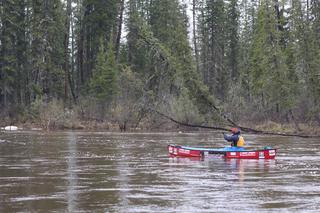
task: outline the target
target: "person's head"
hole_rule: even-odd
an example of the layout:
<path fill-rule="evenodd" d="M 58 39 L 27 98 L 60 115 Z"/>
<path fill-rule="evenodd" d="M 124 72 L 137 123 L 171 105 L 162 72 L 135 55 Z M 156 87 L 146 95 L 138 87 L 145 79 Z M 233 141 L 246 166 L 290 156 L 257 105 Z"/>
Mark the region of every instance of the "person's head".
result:
<path fill-rule="evenodd" d="M 241 132 L 240 131 L 238 128 L 231 128 L 231 130 L 230 130 L 233 134 L 237 134 Z"/>

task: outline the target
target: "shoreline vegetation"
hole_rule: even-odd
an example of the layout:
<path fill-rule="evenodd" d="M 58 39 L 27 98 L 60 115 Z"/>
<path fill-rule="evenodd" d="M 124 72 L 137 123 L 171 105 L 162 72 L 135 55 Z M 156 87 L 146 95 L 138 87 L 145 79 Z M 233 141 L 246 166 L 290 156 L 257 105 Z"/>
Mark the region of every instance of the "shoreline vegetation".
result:
<path fill-rule="evenodd" d="M 20 129 L 27 130 L 37 130 L 48 131 L 71 130 L 99 131 L 120 132 L 145 132 L 162 131 L 179 132 L 216 131 L 227 131 L 233 125 L 221 123 L 217 126 L 211 124 L 195 123 L 189 122 L 187 114 L 182 115 L 174 114 L 182 120 L 174 118 L 159 112 L 152 111 L 146 112 L 141 116 L 136 116 L 140 113 L 134 112 L 120 114 L 114 110 L 109 111 L 104 118 L 99 118 L 100 112 L 93 112 L 89 113 L 85 110 L 93 110 L 80 107 L 75 107 L 73 110 L 64 108 L 63 102 L 55 100 L 48 104 L 40 101 L 27 111 L 22 111 L 18 114 L 14 114 L 7 112 L 7 117 L 3 112 L 0 124 L 2 128 L 6 126 L 16 126 Z M 273 134 L 277 135 L 281 134 L 290 136 L 294 135 L 303 137 L 307 136 L 314 137 L 320 137 L 320 127 L 316 125 L 305 123 L 294 124 L 294 123 L 265 120 L 264 121 L 238 122 L 239 126 L 253 129 L 259 132 L 242 130 L 243 133 L 264 134 Z M 298 124 L 299 129 L 296 128 Z"/>
<path fill-rule="evenodd" d="M 141 124 L 135 127 L 128 127 L 124 131 L 119 123 L 114 123 L 106 121 L 83 121 L 77 120 L 76 122 L 72 122 L 68 121 L 64 122 L 56 121 L 51 121 L 50 127 L 45 125 L 41 122 L 30 121 L 24 122 L 19 122 L 15 123 L 2 121 L 0 124 L 1 128 L 3 128 L 9 124 L 17 126 L 19 130 L 26 130 L 49 131 L 61 131 L 74 130 L 95 131 L 118 132 L 152 132 L 156 131 L 163 132 L 161 131 L 172 132 L 192 132 L 211 131 L 211 130 L 205 129 L 198 127 L 193 128 L 191 127 L 187 127 L 168 121 L 164 121 L 160 124 L 151 123 Z M 312 126 L 305 124 L 299 124 L 302 130 L 298 131 L 296 130 L 294 125 L 287 123 L 278 123 L 271 121 L 266 121 L 268 122 L 258 124 L 254 127 L 255 129 L 267 132 L 272 134 L 273 132 L 275 135 L 282 134 L 292 134 L 303 137 L 307 136 L 316 137 L 320 137 L 320 128 Z M 250 133 L 253 134 L 262 134 L 260 133 Z M 229 127 L 221 127 L 226 129 Z M 244 134 L 248 132 L 243 131 Z M 219 130 L 212 130 L 215 131 Z"/>

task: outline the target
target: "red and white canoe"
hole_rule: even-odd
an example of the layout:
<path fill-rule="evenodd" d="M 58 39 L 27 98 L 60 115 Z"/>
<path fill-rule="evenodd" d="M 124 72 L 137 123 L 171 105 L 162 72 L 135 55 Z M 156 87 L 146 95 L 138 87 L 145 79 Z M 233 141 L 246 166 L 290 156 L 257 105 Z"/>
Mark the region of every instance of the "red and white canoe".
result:
<path fill-rule="evenodd" d="M 262 149 L 254 150 L 246 150 L 243 148 L 234 147 L 216 148 L 200 148 L 183 146 L 173 145 L 169 144 L 171 145 L 168 145 L 168 151 L 171 156 L 180 157 L 203 157 L 211 155 L 219 155 L 225 158 L 231 159 L 235 158 L 236 159 L 274 159 L 276 155 L 276 149 L 270 148 L 271 147 L 266 147 Z"/>

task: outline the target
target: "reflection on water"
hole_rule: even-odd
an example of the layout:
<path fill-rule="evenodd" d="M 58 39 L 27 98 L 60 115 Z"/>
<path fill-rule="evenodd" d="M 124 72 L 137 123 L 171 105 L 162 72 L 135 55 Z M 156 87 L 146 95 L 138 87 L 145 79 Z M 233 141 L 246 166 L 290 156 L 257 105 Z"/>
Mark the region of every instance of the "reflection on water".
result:
<path fill-rule="evenodd" d="M 227 159 L 220 157 L 211 156 L 206 158 L 195 158 L 173 157 L 169 157 L 169 161 L 172 165 L 176 166 L 205 165 L 209 168 L 217 168 L 217 166 L 223 168 L 223 171 L 226 171 L 234 177 L 234 180 L 241 182 L 245 181 L 247 176 L 247 180 L 251 180 L 250 179 L 254 173 L 256 175 L 268 173 L 271 168 L 271 171 L 276 168 L 276 160 L 263 160 L 241 159 Z"/>
<path fill-rule="evenodd" d="M 76 173 L 78 169 L 77 166 L 77 141 L 75 133 L 71 132 L 69 132 L 67 138 L 68 136 L 68 156 L 66 157 L 67 163 L 68 182 L 67 191 L 68 208 L 68 212 L 76 212 L 77 210 L 77 198 L 78 194 L 77 192 L 78 178 L 77 173 Z"/>
<path fill-rule="evenodd" d="M 246 174 L 249 178 L 253 173 L 258 174 L 265 174 L 269 172 L 270 168 L 275 168 L 276 162 L 275 160 L 259 160 L 239 159 L 225 159 L 226 165 L 226 167 L 228 167 L 231 169 L 232 173 L 236 174 L 238 177 L 240 182 L 243 182 L 246 178 Z"/>
<path fill-rule="evenodd" d="M 171 143 L 192 146 L 215 147 L 221 147 L 226 144 L 222 139 L 220 134 L 199 133 L 195 134 L 174 134 L 170 133 L 162 134 L 134 134 L 67 132 L 46 133 L 24 132 L 16 133 L 2 133 L 0 140 L 0 212 L 90 212 L 94 211 L 111 212 L 226 212 L 234 211 L 247 212 L 293 211 L 316 212 L 320 203 L 320 163 L 318 141 L 310 139 L 287 138 L 246 135 L 246 139 L 250 147 L 272 146 L 280 149 L 276 160 L 264 160 L 228 159 L 212 156 L 203 159 L 191 158 L 173 158 L 168 156 L 167 145 Z"/>

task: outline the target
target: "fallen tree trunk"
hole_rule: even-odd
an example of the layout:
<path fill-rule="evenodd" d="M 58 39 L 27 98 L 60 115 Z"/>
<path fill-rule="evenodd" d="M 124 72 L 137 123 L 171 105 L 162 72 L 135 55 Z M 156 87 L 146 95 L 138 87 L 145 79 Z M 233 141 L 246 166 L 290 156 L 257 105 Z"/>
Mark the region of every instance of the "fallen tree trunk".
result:
<path fill-rule="evenodd" d="M 247 133 L 257 134 L 264 135 L 268 135 L 287 136 L 293 137 L 310 138 L 320 138 L 320 135 L 311 135 L 293 134 L 289 133 L 273 132 L 263 131 L 251 128 L 240 126 L 236 126 L 242 130 L 243 131 Z M 195 124 L 191 124 L 182 122 L 175 119 L 156 110 L 152 109 L 150 110 L 169 120 L 182 126 L 185 126 L 195 128 L 200 128 L 217 130 L 230 131 L 230 129 L 222 127 L 216 126 L 208 126 Z"/>

